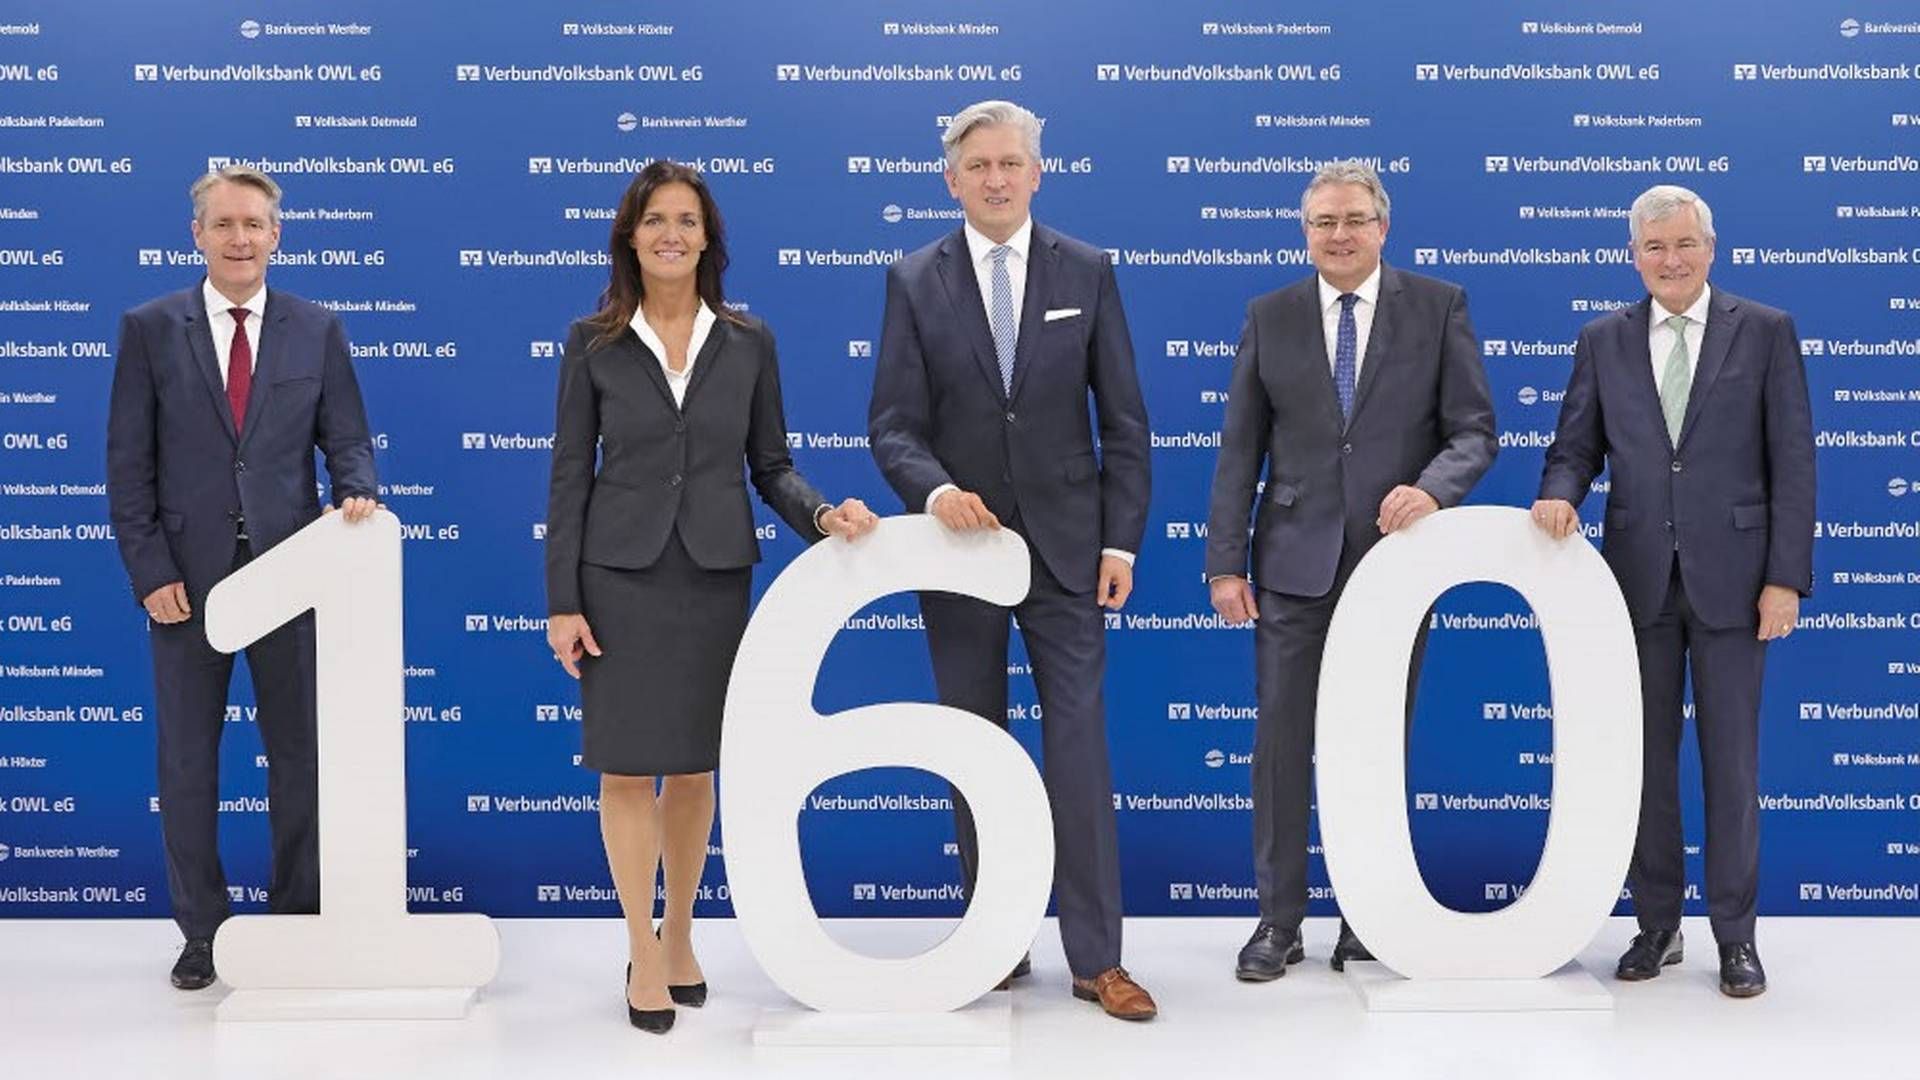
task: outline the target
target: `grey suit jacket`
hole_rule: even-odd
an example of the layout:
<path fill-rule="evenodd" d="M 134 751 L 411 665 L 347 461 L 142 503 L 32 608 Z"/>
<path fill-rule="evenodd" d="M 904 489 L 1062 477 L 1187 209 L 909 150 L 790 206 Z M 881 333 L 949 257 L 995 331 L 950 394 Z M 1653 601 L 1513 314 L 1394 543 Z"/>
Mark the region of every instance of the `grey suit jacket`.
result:
<path fill-rule="evenodd" d="M 1575 363 L 1542 480 L 1540 497 L 1580 504 L 1603 465 L 1612 470 L 1602 552 L 1614 571 L 1636 626 L 1659 616 L 1677 557 L 1689 604 L 1706 624 L 1724 629 L 1757 625 L 1757 598 L 1763 584 L 1779 584 L 1805 595 L 1811 591 L 1815 453 L 1805 372 L 1792 319 L 1784 313 L 1715 288 L 1677 447 L 1667 433 L 1649 353 L 1650 299 L 1595 319 L 1578 336 Z"/>
<path fill-rule="evenodd" d="M 774 339 L 763 323 L 744 315 L 744 326 L 718 319 L 696 359 L 683 405 L 676 407 L 659 362 L 629 328 L 605 346 L 588 347 L 597 332 L 583 318 L 571 326 L 561 364 L 546 537 L 546 573 L 550 614 L 580 613 L 579 567 L 583 562 L 624 569 L 652 566 L 675 529 L 694 561 L 708 569 L 739 568 L 758 562 L 760 553 L 745 487 L 748 474 L 762 498 L 806 541 L 820 538 L 813 517 L 825 500 L 796 470 L 789 454 Z"/>
<path fill-rule="evenodd" d="M 1342 418 L 1329 364 L 1316 276 L 1252 300 L 1233 369 L 1221 447 L 1213 480 L 1206 562 L 1207 577 L 1248 574 L 1248 517 L 1264 465 L 1267 485 L 1258 503 L 1251 540 L 1253 577 L 1261 588 L 1310 598 L 1325 595 L 1333 586 L 1343 544 L 1363 553 L 1381 538 L 1376 523 L 1379 504 L 1393 487 L 1410 483 L 1429 493 L 1443 509 L 1460 503 L 1494 460 L 1498 447 L 1487 381 L 1462 289 L 1449 283 L 1383 266 L 1378 303 L 1349 418 Z"/>

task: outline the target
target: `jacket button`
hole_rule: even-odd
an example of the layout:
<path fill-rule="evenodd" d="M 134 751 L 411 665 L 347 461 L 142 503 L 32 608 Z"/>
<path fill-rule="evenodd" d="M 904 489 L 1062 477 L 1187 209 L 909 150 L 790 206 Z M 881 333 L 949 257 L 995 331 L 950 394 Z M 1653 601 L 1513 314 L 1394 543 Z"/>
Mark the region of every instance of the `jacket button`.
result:
<path fill-rule="evenodd" d="M 681 474 L 674 474 L 669 478 L 668 483 L 670 487 L 677 487 L 681 485 L 683 478 Z"/>
<path fill-rule="evenodd" d="M 242 460 L 237 460 L 234 467 L 236 472 L 244 472 L 246 468 L 245 462 Z"/>
<path fill-rule="evenodd" d="M 1344 454 L 1351 454 L 1353 449 L 1352 444 L 1350 443 L 1343 443 L 1341 447 L 1341 452 Z"/>
<path fill-rule="evenodd" d="M 686 431 L 686 425 L 684 420 L 676 420 L 674 427 L 674 432 L 679 433 Z"/>
<path fill-rule="evenodd" d="M 1673 526 L 1672 522 L 1670 521 L 1663 521 L 1663 527 L 1667 530 L 1672 530 Z"/>
<path fill-rule="evenodd" d="M 1005 419 L 1007 423 L 1012 424 L 1016 422 L 1016 415 L 1011 411 L 1005 414 Z"/>
<path fill-rule="evenodd" d="M 1675 460 L 1671 465 L 1671 471 L 1674 473 L 1679 473 L 1683 471 L 1683 467 L 1682 462 Z"/>

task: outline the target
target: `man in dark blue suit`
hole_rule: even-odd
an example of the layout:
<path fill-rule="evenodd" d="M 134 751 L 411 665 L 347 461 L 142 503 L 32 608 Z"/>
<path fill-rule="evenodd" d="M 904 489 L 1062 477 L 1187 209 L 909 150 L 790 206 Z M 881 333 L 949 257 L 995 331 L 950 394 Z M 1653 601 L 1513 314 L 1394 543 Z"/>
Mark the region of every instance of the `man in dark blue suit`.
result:
<path fill-rule="evenodd" d="M 1056 842 L 1055 898 L 1075 994 L 1122 1019 L 1145 1020 L 1156 1014 L 1152 998 L 1120 967 L 1122 901 L 1103 697 L 1105 649 L 1102 607 L 1118 610 L 1131 592 L 1133 558 L 1144 532 L 1150 486 L 1148 426 L 1126 324 L 1110 261 L 1102 251 L 1033 223 L 1028 209 L 1041 177 L 1038 119 L 1017 104 L 989 100 L 956 114 L 944 136 L 947 187 L 965 211 L 966 225 L 890 267 L 882 341 L 869 418 L 872 450 L 884 476 L 911 510 L 925 510 L 953 530 L 1011 527 L 1027 541 L 1032 554 L 1032 591 L 1016 609 L 1043 712 L 1043 764 Z M 921 597 L 940 700 L 1006 727 L 1009 610 L 969 598 L 927 592 Z M 973 825 L 958 799 L 958 841 L 969 888 L 978 862 Z M 1089 395 L 1099 418 L 1099 454 L 1089 417 Z"/>
<path fill-rule="evenodd" d="M 1644 769 L 1639 829 L 1629 879 L 1641 931 L 1618 963 L 1618 978 L 1643 981 L 1682 959 L 1683 846 L 1678 788 L 1683 686 L 1691 666 L 1706 807 L 1706 887 L 1711 926 L 1720 948 L 1720 990 L 1738 998 L 1763 993 L 1767 983 L 1754 943 L 1758 861 L 1757 770 L 1758 714 L 1767 641 L 1792 633 L 1801 597 L 1810 593 L 1815 474 L 1809 398 L 1796 330 L 1789 315 L 1709 286 L 1715 236 L 1709 205 L 1685 188 L 1661 184 L 1636 199 L 1629 217 L 1635 263 L 1651 296 L 1637 304 L 1594 320 L 1583 327 L 1533 517 L 1551 535 L 1566 538 L 1578 528 L 1577 506 L 1604 465 L 1611 471 L 1603 548 L 1634 622 L 1643 693 Z"/>
<path fill-rule="evenodd" d="M 210 648 L 201 617 L 207 593 L 219 580 L 319 516 L 313 450 L 324 451 L 334 499 L 350 522 L 372 514 L 376 487 L 371 441 L 342 326 L 332 314 L 300 298 L 264 287 L 265 270 L 280 238 L 279 187 L 265 173 L 230 165 L 194 183 L 192 233 L 208 269 L 199 286 L 146 303 L 124 315 L 111 396 L 107 444 L 109 509 L 135 596 L 148 612 L 155 674 L 159 798 L 171 901 L 187 943 L 171 974 L 175 987 L 198 990 L 214 981 L 211 939 L 230 909 L 217 847 L 218 759 L 233 658 Z M 307 613 L 247 648 L 256 695 L 258 727 L 267 753 L 273 860 L 268 904 L 275 913 L 313 913 L 319 909 L 313 617 Z"/>

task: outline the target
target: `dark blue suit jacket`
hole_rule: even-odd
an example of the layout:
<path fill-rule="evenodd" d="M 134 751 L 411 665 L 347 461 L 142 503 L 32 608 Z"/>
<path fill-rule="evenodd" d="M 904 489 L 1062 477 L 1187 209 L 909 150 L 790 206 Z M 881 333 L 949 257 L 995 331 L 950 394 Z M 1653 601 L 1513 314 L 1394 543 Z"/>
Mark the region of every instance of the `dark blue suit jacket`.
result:
<path fill-rule="evenodd" d="M 1808 390 L 1796 331 L 1789 315 L 1715 288 L 1677 447 L 1667 434 L 1649 352 L 1650 299 L 1589 322 L 1579 334 L 1575 363 L 1541 484 L 1540 497 L 1580 504 L 1604 464 L 1612 470 L 1602 550 L 1619 581 L 1635 625 L 1645 626 L 1661 613 L 1676 556 L 1689 604 L 1707 625 L 1718 628 L 1755 627 L 1757 598 L 1764 584 L 1779 584 L 1805 595 L 1811 591 L 1815 466 Z"/>
<path fill-rule="evenodd" d="M 291 294 L 270 289 L 256 340 L 256 362 L 243 429 L 236 432 L 199 286 L 159 298 L 127 312 L 122 321 L 108 420 L 107 471 L 110 514 L 136 599 L 170 582 L 183 581 L 195 601 L 234 568 L 237 522 L 243 514 L 253 552 L 263 552 L 319 516 L 314 455 L 316 445 L 325 453 L 335 503 L 350 497 L 374 497 L 377 491 L 371 440 L 343 329 L 333 313 Z"/>
<path fill-rule="evenodd" d="M 1334 585 L 1343 547 L 1363 554 L 1382 538 L 1376 523 L 1381 502 L 1396 485 L 1417 485 L 1445 509 L 1461 502 L 1489 467 L 1498 450 L 1488 384 L 1463 292 L 1457 285 L 1383 266 L 1376 310 L 1349 417 L 1342 417 L 1330 367 L 1316 275 L 1252 300 L 1237 354 L 1211 494 L 1206 576 L 1247 575 L 1250 544 L 1253 576 L 1260 588 L 1304 597 L 1324 597 Z M 1268 475 L 1249 539 L 1248 516 L 1263 465 Z"/>
<path fill-rule="evenodd" d="M 884 324 L 869 417 L 871 449 L 886 480 L 913 513 L 945 482 L 976 493 L 1002 521 L 1017 512 L 1027 538 L 1059 583 L 1076 593 L 1095 589 L 1101 549 L 1140 550 L 1150 493 L 1149 430 L 1124 313 L 1106 253 L 1035 223 L 1033 227 L 1011 393 L 1003 390 L 992 335 L 963 230 L 958 230 L 896 262 L 888 271 Z M 1090 392 L 1098 414 L 1100 451 L 1097 457 L 1088 406 Z M 1045 313 L 1071 310 L 1079 313 L 1048 321 Z"/>

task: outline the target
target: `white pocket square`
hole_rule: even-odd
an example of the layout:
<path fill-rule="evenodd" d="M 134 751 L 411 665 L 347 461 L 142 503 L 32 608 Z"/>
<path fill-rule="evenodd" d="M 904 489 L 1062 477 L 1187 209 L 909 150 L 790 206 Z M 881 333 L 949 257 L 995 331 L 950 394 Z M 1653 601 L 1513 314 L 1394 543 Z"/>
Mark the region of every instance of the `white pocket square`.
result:
<path fill-rule="evenodd" d="M 1050 322 L 1082 315 L 1082 308 L 1063 308 L 1061 309 L 1050 309 L 1045 312 L 1044 321 Z"/>

